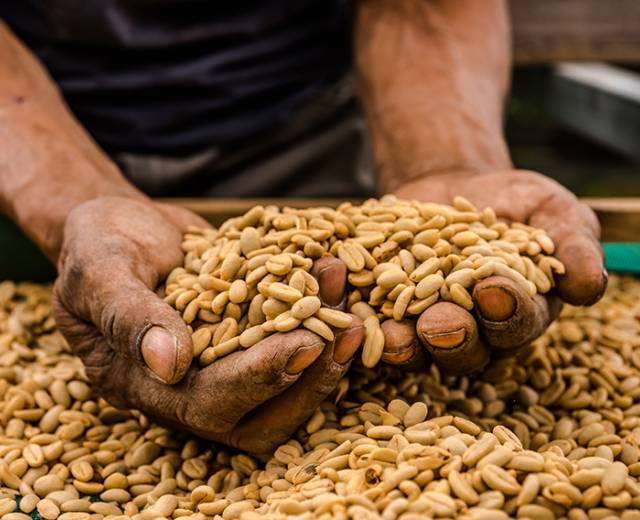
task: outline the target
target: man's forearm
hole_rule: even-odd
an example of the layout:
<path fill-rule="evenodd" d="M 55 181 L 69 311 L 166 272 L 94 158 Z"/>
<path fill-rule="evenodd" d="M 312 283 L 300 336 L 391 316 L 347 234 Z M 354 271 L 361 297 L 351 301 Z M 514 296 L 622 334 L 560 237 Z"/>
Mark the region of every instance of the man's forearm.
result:
<path fill-rule="evenodd" d="M 359 92 L 370 128 L 382 191 L 390 191 L 408 180 L 431 173 L 452 170 L 482 171 L 509 168 L 511 164 L 502 131 L 503 102 L 509 82 L 510 44 L 505 0 L 360 0 L 357 12 L 354 43 Z"/>
<path fill-rule="evenodd" d="M 104 195 L 144 196 L 122 177 L 117 168 L 99 148 L 68 110 L 56 87 L 36 58 L 15 38 L 0 20 L 0 210 L 18 223 L 22 228 L 54 262 L 58 255 L 66 216 L 77 205 L 87 200 Z"/>

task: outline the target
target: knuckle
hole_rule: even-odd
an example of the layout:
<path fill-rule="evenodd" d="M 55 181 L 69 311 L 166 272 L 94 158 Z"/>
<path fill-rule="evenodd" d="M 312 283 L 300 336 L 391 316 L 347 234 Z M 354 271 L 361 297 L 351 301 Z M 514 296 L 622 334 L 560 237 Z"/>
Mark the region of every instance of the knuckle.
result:
<path fill-rule="evenodd" d="M 310 402 L 314 404 L 320 404 L 335 388 L 340 378 L 333 378 L 324 380 L 319 383 L 312 388 L 310 392 Z M 338 374 L 342 374 L 344 370 L 342 369 L 332 368 L 334 369 L 330 369 L 331 374 L 335 376 Z"/>
<path fill-rule="evenodd" d="M 331 362 L 325 368 L 323 372 L 323 376 L 312 382 L 307 389 L 309 407 L 315 407 L 316 404 L 320 404 L 332 391 L 334 391 L 340 380 L 347 370 L 349 365 L 349 363 L 341 365 L 335 362 Z"/>
<path fill-rule="evenodd" d="M 92 364 L 90 365 L 85 362 L 85 369 L 87 377 L 92 385 L 96 390 L 98 394 L 114 406 L 121 408 L 129 408 L 131 404 L 124 394 L 120 385 L 114 384 L 121 379 L 114 373 L 112 359 L 110 355 L 102 356 L 101 364 Z M 93 363 L 100 362 L 98 356 L 90 355 L 88 361 Z"/>
<path fill-rule="evenodd" d="M 76 354 L 80 357 L 87 369 L 94 369 L 98 371 L 94 375 L 97 379 L 95 379 L 96 383 L 102 386 L 108 381 L 117 379 L 113 374 L 109 374 L 109 369 L 113 364 L 115 354 L 111 349 L 106 346 L 102 345 L 100 339 L 88 339 L 77 344 L 75 350 Z"/>
<path fill-rule="evenodd" d="M 265 431 L 247 431 L 243 429 L 234 428 L 229 431 L 219 435 L 219 441 L 234 448 L 240 449 L 248 452 L 260 457 L 272 454 L 274 450 L 288 439 L 291 433 L 296 428 L 291 428 L 291 430 L 280 430 L 264 432 Z"/>
<path fill-rule="evenodd" d="M 230 409 L 225 394 L 221 396 L 222 403 L 216 393 L 211 393 L 210 389 L 215 386 L 211 378 L 205 377 L 204 371 L 198 371 L 192 367 L 187 373 L 178 387 L 176 387 L 175 400 L 171 407 L 178 422 L 187 428 L 200 434 L 205 437 L 210 437 L 215 434 L 221 434 L 231 431 L 236 422 L 235 413 L 242 407 L 236 406 Z"/>
<path fill-rule="evenodd" d="M 184 426 L 205 436 L 210 436 L 216 434 L 226 434 L 233 430 L 235 424 L 212 406 L 203 406 L 202 400 L 184 396 L 177 401 L 175 409 L 175 415 L 177 420 Z"/>
<path fill-rule="evenodd" d="M 97 325 L 109 344 L 114 345 L 117 343 L 127 342 L 127 338 L 123 338 L 122 329 L 123 329 L 122 325 L 118 319 L 118 304 L 113 300 L 107 300 L 101 308 L 99 319 Z"/>
<path fill-rule="evenodd" d="M 58 293 L 64 302 L 73 298 L 82 288 L 87 286 L 88 279 L 91 271 L 86 260 L 76 257 L 78 256 L 68 250 L 63 259 L 59 268 L 58 286 Z"/>
<path fill-rule="evenodd" d="M 55 293 L 52 302 L 53 314 L 59 329 L 76 355 L 80 356 L 83 360 L 86 355 L 93 350 L 92 344 L 99 339 L 95 334 L 95 329 L 81 320 L 75 317 L 72 312 L 67 309 L 65 305 Z"/>
<path fill-rule="evenodd" d="M 292 381 L 292 377 L 276 366 L 270 364 L 265 366 L 249 367 L 249 381 L 253 381 L 255 386 L 255 393 L 249 400 L 252 402 L 260 399 L 261 389 L 268 388 L 273 392 L 277 393 L 287 388 Z M 254 390 L 249 393 L 254 394 Z"/>

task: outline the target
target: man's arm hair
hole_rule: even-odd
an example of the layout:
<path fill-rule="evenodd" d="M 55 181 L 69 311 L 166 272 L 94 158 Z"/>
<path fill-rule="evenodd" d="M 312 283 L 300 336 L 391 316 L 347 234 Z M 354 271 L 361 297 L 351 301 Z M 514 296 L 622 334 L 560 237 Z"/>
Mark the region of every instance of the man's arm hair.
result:
<path fill-rule="evenodd" d="M 13 219 L 52 260 L 57 260 L 66 217 L 73 208 L 86 200 L 105 195 L 116 195 L 140 198 L 144 197 L 122 175 L 116 166 L 91 138 L 67 107 L 57 87 L 37 58 L 23 45 L 0 19 L 0 211 Z"/>
<path fill-rule="evenodd" d="M 359 93 L 370 128 L 382 191 L 391 191 L 408 180 L 433 173 L 454 170 L 481 171 L 510 168 L 511 164 L 503 133 L 503 102 L 509 86 L 510 66 L 510 40 L 506 1 L 501 0 L 361 0 L 357 5 L 354 47 Z"/>

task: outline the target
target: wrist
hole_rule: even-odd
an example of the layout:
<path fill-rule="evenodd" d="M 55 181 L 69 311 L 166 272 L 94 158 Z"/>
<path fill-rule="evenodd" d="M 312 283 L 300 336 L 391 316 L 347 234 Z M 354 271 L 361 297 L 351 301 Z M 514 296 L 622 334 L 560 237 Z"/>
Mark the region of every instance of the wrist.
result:
<path fill-rule="evenodd" d="M 449 203 L 454 195 L 458 194 L 459 188 L 462 185 L 473 182 L 477 182 L 475 178 L 486 174 L 476 170 L 455 168 L 429 172 L 423 175 L 416 175 L 415 177 L 404 180 L 396 186 L 391 192 L 400 198 L 407 199 L 418 199 L 426 197 L 429 201 L 438 202 Z"/>
<path fill-rule="evenodd" d="M 85 173 L 86 183 L 76 184 L 73 177 L 69 178 L 67 182 L 59 182 L 63 179 L 44 179 L 36 181 L 29 185 L 23 186 L 19 193 L 12 197 L 8 205 L 7 213 L 18 225 L 23 231 L 45 254 L 55 264 L 57 260 L 63 240 L 65 223 L 70 212 L 78 206 L 88 201 L 107 196 L 114 196 L 141 199 L 143 195 L 130 186 L 108 181 L 98 173 L 87 169 Z"/>
<path fill-rule="evenodd" d="M 479 117 L 459 106 L 449 108 L 443 105 L 436 106 L 432 103 L 409 103 L 404 107 L 412 107 L 412 116 L 408 117 L 407 108 L 402 107 L 395 110 L 391 107 L 385 110 L 384 123 L 386 131 L 373 130 L 373 140 L 381 192 L 390 192 L 413 180 L 452 173 L 469 175 L 509 169 L 513 167 L 505 140 L 500 126 L 488 125 Z"/>
<path fill-rule="evenodd" d="M 67 215 L 74 207 L 90 199 L 105 195 L 145 197 L 125 180 L 115 165 L 83 129 L 65 104 L 56 86 L 38 61 L 11 33 L 0 20 L 0 148 L 3 154 L 0 164 L 0 210 L 14 220 L 23 230 L 54 262 L 57 258 Z"/>
<path fill-rule="evenodd" d="M 145 197 L 122 176 L 118 168 L 78 124 L 60 99 L 53 97 L 47 102 L 48 97 L 35 96 L 22 103 L 14 104 L 3 112 L 0 122 L 11 131 L 0 133 L 0 146 L 11 159 L 0 167 L 0 210 L 14 220 L 30 239 L 55 263 L 61 246 L 67 216 L 73 208 L 89 200 L 104 196 Z"/>

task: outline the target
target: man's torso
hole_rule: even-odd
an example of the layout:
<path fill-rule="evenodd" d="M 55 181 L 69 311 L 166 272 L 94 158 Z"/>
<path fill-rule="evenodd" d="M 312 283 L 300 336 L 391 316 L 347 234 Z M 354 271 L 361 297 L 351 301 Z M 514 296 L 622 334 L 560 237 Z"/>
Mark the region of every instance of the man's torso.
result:
<path fill-rule="evenodd" d="M 211 146 L 232 147 L 255 139 L 285 122 L 291 113 L 341 77 L 349 66 L 349 42 L 347 18 L 341 0 L 237 0 L 233 2 L 217 2 L 209 0 L 57 0 L 53 3 L 34 0 L 9 0 L 0 4 L 0 15 L 42 61 L 60 87 L 73 112 L 98 142 L 110 153 L 126 152 L 171 155 L 190 154 Z"/>

